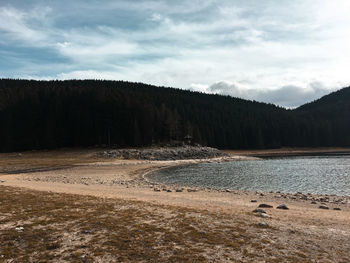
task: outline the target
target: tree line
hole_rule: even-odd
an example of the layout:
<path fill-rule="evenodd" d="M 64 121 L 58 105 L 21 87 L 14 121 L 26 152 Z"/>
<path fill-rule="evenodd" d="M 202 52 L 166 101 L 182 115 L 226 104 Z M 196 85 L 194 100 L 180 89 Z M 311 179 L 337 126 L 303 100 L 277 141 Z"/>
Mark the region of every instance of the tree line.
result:
<path fill-rule="evenodd" d="M 0 151 L 5 152 L 38 149 L 51 149 L 65 147 L 107 146 L 122 147 L 134 147 L 173 142 L 181 142 L 190 137 L 194 143 L 225 149 L 241 149 L 291 147 L 341 146 L 350 146 L 349 124 L 350 108 L 350 88 L 344 89 L 294 110 L 289 110 L 269 104 L 218 95 L 213 95 L 171 88 L 160 87 L 139 83 L 119 81 L 85 80 L 47 81 L 0 79 Z"/>

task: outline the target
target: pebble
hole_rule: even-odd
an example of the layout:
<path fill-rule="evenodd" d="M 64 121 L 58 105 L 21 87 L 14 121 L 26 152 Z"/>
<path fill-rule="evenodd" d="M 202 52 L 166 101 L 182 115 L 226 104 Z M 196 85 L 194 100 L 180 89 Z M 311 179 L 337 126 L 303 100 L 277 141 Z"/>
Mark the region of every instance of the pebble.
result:
<path fill-rule="evenodd" d="M 255 200 L 251 200 L 252 203 L 256 203 L 258 201 L 254 199 Z"/>
<path fill-rule="evenodd" d="M 329 209 L 328 206 L 324 205 L 320 205 L 319 208 L 320 209 Z"/>
<path fill-rule="evenodd" d="M 258 208 L 252 211 L 255 213 L 265 213 L 266 215 L 266 211 L 260 208 Z"/>
<path fill-rule="evenodd" d="M 182 189 L 176 189 L 176 192 L 182 192 Z"/>
<path fill-rule="evenodd" d="M 7 181 L 1 180 L 0 179 L 0 183 L 3 183 Z"/>
<path fill-rule="evenodd" d="M 273 208 L 273 206 L 268 204 L 263 204 L 265 203 L 261 204 L 257 207 L 264 208 Z"/>
<path fill-rule="evenodd" d="M 14 229 L 19 232 L 23 232 L 24 228 L 25 227 L 19 226 Z"/>
<path fill-rule="evenodd" d="M 168 189 L 167 192 L 172 192 L 172 190 Z"/>
<path fill-rule="evenodd" d="M 338 207 L 335 208 L 333 208 L 333 210 L 340 211 L 342 209 Z"/>
<path fill-rule="evenodd" d="M 317 204 L 317 202 L 316 201 L 312 201 L 311 204 Z"/>
<path fill-rule="evenodd" d="M 161 190 L 157 188 L 154 188 L 155 193 L 156 192 L 160 192 Z"/>
<path fill-rule="evenodd" d="M 282 204 L 276 207 L 278 209 L 289 210 L 289 209 L 286 204 Z"/>
<path fill-rule="evenodd" d="M 261 222 L 257 225 L 260 227 L 268 228 L 269 226 L 269 224 L 265 222 Z"/>

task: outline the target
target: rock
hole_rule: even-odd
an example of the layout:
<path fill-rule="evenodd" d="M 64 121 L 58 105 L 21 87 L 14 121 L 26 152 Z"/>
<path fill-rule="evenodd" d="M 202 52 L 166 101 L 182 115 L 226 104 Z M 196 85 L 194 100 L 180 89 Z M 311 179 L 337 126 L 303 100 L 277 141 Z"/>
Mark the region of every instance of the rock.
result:
<path fill-rule="evenodd" d="M 176 189 L 176 192 L 183 192 L 183 190 L 181 189 Z"/>
<path fill-rule="evenodd" d="M 311 204 L 317 204 L 317 202 L 316 201 L 312 201 Z"/>
<path fill-rule="evenodd" d="M 300 200 L 307 200 L 307 196 L 306 195 L 302 195 L 300 198 Z"/>
<path fill-rule="evenodd" d="M 327 209 L 325 210 L 329 209 L 328 206 L 324 205 L 320 205 L 319 208 L 320 209 Z"/>
<path fill-rule="evenodd" d="M 340 211 L 342 209 L 338 207 L 334 207 L 336 208 L 333 208 L 333 210 Z"/>
<path fill-rule="evenodd" d="M 258 209 L 253 210 L 253 213 L 265 213 L 266 215 L 266 211 L 260 208 L 256 208 Z"/>
<path fill-rule="evenodd" d="M 273 206 L 268 204 L 263 204 L 265 203 L 261 204 L 257 207 L 264 208 L 273 208 Z"/>
<path fill-rule="evenodd" d="M 5 183 L 7 181 L 1 180 L 0 179 L 0 183 Z"/>
<path fill-rule="evenodd" d="M 161 192 L 161 190 L 157 188 L 152 189 L 156 192 Z"/>
<path fill-rule="evenodd" d="M 172 190 L 168 189 L 167 192 L 172 192 Z"/>
<path fill-rule="evenodd" d="M 217 149 L 208 147 L 194 146 L 177 146 L 173 145 L 175 146 L 157 147 L 145 149 L 119 149 L 104 151 L 97 154 L 98 156 L 106 158 L 116 158 L 129 159 L 152 160 L 164 160 L 187 159 L 203 159 L 228 156 L 227 154 L 223 153 Z"/>
<path fill-rule="evenodd" d="M 267 228 L 269 227 L 269 224 L 265 222 L 261 222 L 257 225 L 260 227 Z"/>
<path fill-rule="evenodd" d="M 258 213 L 258 215 L 256 216 L 264 218 L 269 218 L 269 216 L 265 213 Z"/>
<path fill-rule="evenodd" d="M 285 210 L 289 210 L 289 209 L 286 204 L 282 204 L 278 206 L 275 208 Z"/>
<path fill-rule="evenodd" d="M 187 189 L 188 192 L 196 192 L 198 190 L 194 189 Z"/>
<path fill-rule="evenodd" d="M 18 226 L 14 229 L 19 232 L 23 232 L 24 228 L 23 226 Z"/>
<path fill-rule="evenodd" d="M 252 203 L 256 203 L 258 201 L 254 199 L 255 200 L 251 200 Z"/>

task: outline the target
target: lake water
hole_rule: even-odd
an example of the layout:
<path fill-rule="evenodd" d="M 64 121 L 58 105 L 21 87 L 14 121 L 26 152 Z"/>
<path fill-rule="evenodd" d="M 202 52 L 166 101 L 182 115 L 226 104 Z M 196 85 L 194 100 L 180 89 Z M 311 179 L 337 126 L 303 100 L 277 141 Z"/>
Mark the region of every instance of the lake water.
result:
<path fill-rule="evenodd" d="M 279 191 L 287 193 L 293 193 L 298 192 L 320 194 L 332 194 L 346 196 L 350 196 L 350 155 L 335 156 L 326 156 L 270 158 L 260 160 L 240 161 L 221 163 L 204 163 L 175 167 L 169 168 L 154 172 L 147 177 L 151 180 L 159 183 L 174 184 L 181 186 L 186 186 L 207 187 L 221 189 L 234 189 L 264 191 L 264 192 L 275 191 Z"/>

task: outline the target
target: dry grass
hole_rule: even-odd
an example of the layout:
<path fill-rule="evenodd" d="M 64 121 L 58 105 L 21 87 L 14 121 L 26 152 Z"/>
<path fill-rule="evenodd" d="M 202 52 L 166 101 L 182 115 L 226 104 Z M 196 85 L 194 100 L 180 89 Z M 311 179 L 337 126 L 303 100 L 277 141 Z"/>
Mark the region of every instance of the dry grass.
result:
<path fill-rule="evenodd" d="M 314 242 L 315 238 L 301 232 L 292 234 L 286 229 L 276 227 L 259 228 L 253 215 L 224 215 L 206 211 L 157 205 L 151 205 L 146 203 L 112 199 L 103 199 L 95 197 L 41 192 L 1 186 L 0 191 L 0 262 L 138 262 L 257 262 L 261 261 L 272 262 L 333 262 L 336 257 L 339 262 L 348 260 L 349 252 L 348 244 L 340 243 L 338 248 Z"/>
<path fill-rule="evenodd" d="M 8 173 L 27 172 L 39 170 L 40 171 L 48 170 L 71 167 L 71 166 L 96 162 L 97 158 L 95 157 L 95 153 L 99 149 L 95 149 L 87 150 L 86 149 L 80 150 L 69 150 L 61 149 L 63 150 L 47 151 L 34 151 L 19 153 L 0 153 L 0 173 Z"/>

